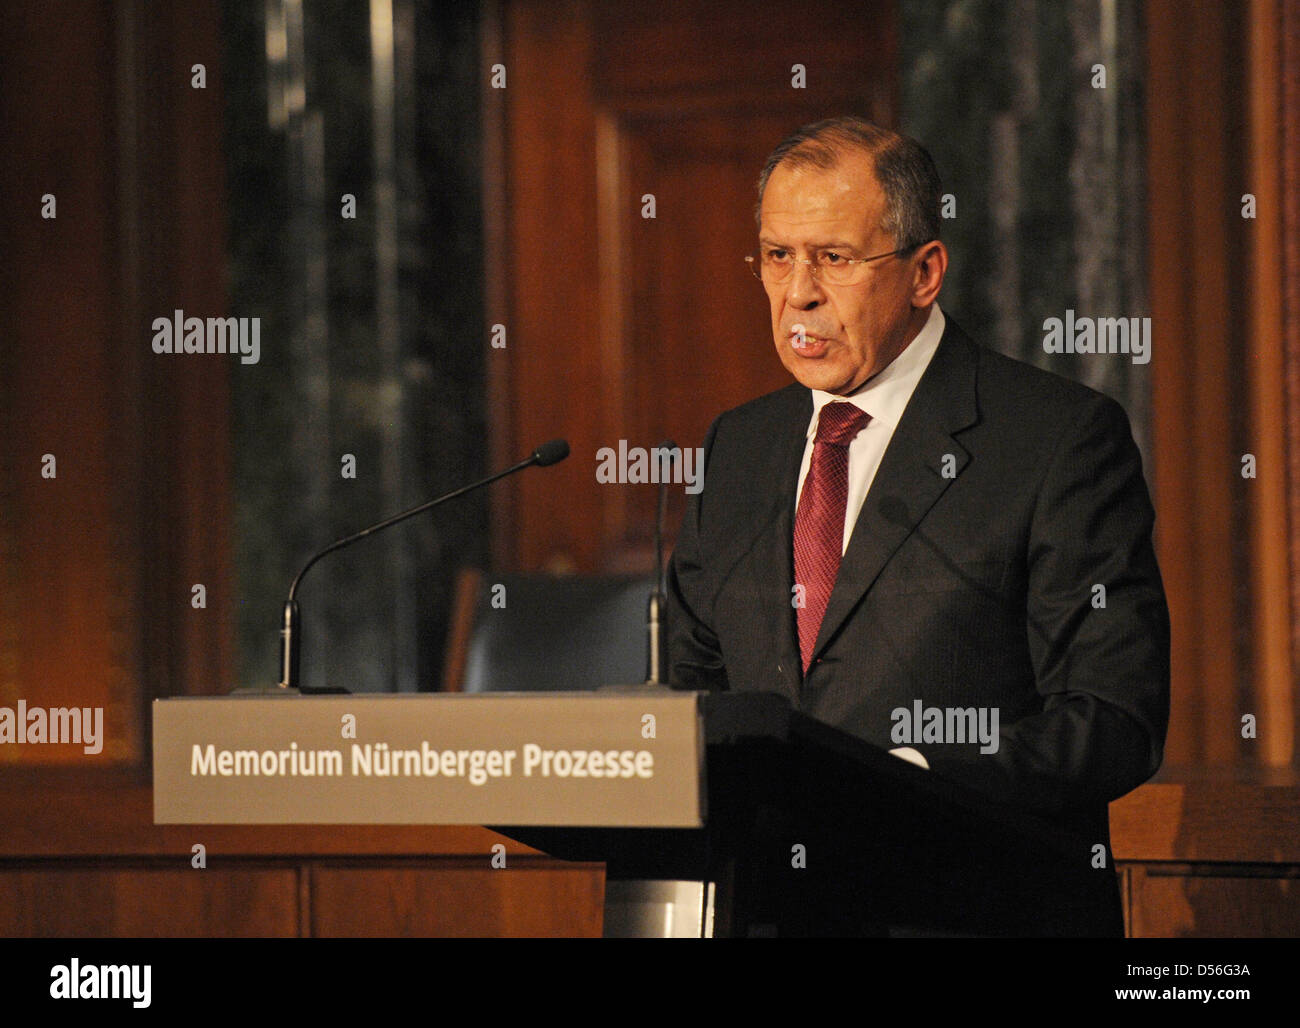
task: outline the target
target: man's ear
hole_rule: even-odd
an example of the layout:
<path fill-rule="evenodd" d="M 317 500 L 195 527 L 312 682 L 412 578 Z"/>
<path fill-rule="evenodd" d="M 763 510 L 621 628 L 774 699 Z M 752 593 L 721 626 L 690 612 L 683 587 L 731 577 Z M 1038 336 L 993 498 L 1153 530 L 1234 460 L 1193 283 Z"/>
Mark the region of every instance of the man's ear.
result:
<path fill-rule="evenodd" d="M 915 256 L 915 272 L 912 305 L 917 308 L 925 308 L 935 301 L 940 290 L 948 264 L 948 253 L 942 241 L 934 240 L 920 247 Z"/>

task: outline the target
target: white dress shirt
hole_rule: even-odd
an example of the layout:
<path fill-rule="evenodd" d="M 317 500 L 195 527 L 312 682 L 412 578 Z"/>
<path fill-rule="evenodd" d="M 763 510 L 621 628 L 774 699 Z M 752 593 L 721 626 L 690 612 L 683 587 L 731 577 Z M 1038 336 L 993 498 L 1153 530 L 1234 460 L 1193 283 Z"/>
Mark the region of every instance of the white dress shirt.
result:
<path fill-rule="evenodd" d="M 819 390 L 812 390 L 814 410 L 807 429 L 807 440 L 797 483 L 796 508 L 810 465 L 821 409 L 827 403 L 838 400 L 852 402 L 871 416 L 871 420 L 849 445 L 848 486 L 842 553 L 847 550 L 853 528 L 885 452 L 916 386 L 933 357 L 944 331 L 945 319 L 936 301 L 923 328 L 898 357 L 850 396 L 845 397 Z"/>

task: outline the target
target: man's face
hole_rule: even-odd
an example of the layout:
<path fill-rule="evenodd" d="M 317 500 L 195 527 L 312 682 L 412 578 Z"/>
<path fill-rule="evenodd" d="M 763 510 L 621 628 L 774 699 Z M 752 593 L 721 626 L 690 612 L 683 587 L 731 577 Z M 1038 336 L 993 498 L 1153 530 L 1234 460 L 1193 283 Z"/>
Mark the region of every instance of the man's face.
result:
<path fill-rule="evenodd" d="M 924 323 L 926 312 L 913 308 L 916 274 L 912 256 L 893 256 L 865 265 L 862 281 L 850 286 L 831 286 L 814 277 L 808 264 L 797 264 L 792 275 L 783 282 L 763 281 L 770 300 L 775 345 L 784 366 L 804 386 L 844 395 L 852 392 L 894 360 Z M 818 250 L 831 250 L 856 260 L 893 250 L 898 244 L 880 228 L 885 209 L 885 197 L 876 179 L 871 155 L 847 150 L 831 170 L 780 165 L 771 173 L 762 199 L 760 215 L 760 247 L 781 247 L 797 258 L 812 258 Z M 802 326 L 802 346 L 797 326 Z"/>

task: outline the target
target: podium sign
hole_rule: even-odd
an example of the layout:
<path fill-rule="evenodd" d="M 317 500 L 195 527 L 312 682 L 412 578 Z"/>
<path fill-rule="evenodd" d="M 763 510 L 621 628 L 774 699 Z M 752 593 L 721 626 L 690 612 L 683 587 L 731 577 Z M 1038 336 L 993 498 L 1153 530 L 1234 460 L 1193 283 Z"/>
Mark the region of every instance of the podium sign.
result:
<path fill-rule="evenodd" d="M 158 824 L 486 824 L 698 828 L 704 823 L 703 728 L 698 693 L 637 690 L 611 693 L 387 694 L 329 696 L 263 695 L 161 699 L 153 703 L 154 822 Z"/>

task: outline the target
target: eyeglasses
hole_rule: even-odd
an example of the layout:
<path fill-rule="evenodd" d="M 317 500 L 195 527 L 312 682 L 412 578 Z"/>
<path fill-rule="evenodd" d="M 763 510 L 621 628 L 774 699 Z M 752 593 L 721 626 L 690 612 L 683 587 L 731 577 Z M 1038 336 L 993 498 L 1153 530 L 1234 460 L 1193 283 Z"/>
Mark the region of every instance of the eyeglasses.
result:
<path fill-rule="evenodd" d="M 835 250 L 818 251 L 814 258 L 796 258 L 788 249 L 773 247 L 764 249 L 757 255 L 749 255 L 744 258 L 755 278 L 763 282 L 782 283 L 791 277 L 797 264 L 806 264 L 814 277 L 829 285 L 846 286 L 860 283 L 865 276 L 865 264 L 909 252 L 916 247 L 900 248 L 890 252 L 859 259 L 850 258 Z"/>

